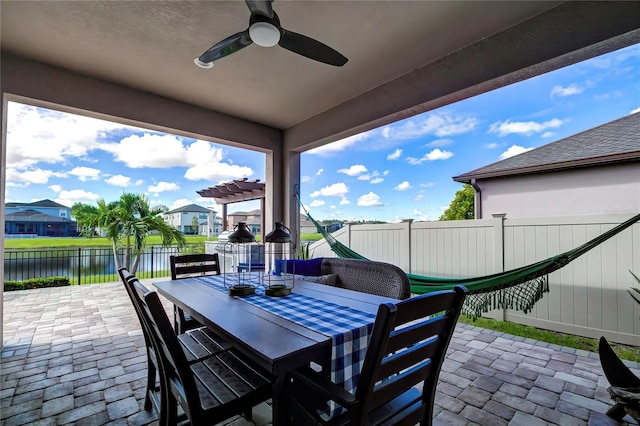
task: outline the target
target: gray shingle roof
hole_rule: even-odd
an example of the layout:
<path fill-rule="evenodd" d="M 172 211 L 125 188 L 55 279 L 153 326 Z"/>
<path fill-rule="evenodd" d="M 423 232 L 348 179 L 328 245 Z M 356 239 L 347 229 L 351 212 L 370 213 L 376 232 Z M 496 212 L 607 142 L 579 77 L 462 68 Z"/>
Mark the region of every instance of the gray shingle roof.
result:
<path fill-rule="evenodd" d="M 210 210 L 204 207 L 200 206 L 196 204 L 189 204 L 169 211 L 164 214 L 167 214 L 181 212 L 189 212 L 208 213 L 211 211 Z"/>
<path fill-rule="evenodd" d="M 35 207 L 43 207 L 58 208 L 69 209 L 69 207 L 60 204 L 48 199 L 44 199 L 36 202 L 31 203 L 27 203 L 15 202 L 5 203 L 5 207 L 24 207 L 28 206 Z"/>
<path fill-rule="evenodd" d="M 33 210 L 26 210 L 18 212 L 13 213 L 5 215 L 5 222 L 36 222 L 59 223 L 73 223 L 75 222 L 67 218 L 53 216 L 49 215 Z"/>
<path fill-rule="evenodd" d="M 624 161 L 640 161 L 640 113 L 635 113 L 616 120 L 557 141 L 526 152 L 454 177 L 454 181 L 469 183 L 473 179 L 489 178 L 520 174 L 525 174 L 559 170 L 577 167 L 595 166 Z"/>

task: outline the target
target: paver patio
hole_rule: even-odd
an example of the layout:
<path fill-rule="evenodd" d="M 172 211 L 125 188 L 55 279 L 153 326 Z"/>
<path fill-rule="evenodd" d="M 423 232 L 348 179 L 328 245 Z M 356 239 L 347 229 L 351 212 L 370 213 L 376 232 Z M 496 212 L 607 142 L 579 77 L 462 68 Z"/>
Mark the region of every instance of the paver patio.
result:
<path fill-rule="evenodd" d="M 146 380 L 146 357 L 143 336 L 133 308 L 122 284 L 105 284 L 7 292 L 4 298 L 4 345 L 0 361 L 0 419 L 3 425 L 144 425 L 157 423 L 156 417 L 142 410 Z M 458 325 L 440 375 L 434 418 L 434 425 L 599 425 L 636 424 L 628 415 L 627 422 L 617 423 L 604 414 L 612 404 L 606 389 L 608 383 L 602 372 L 597 354 L 520 338 L 466 325 Z M 262 425 L 270 423 L 269 406 L 263 405 L 255 412 L 254 423 Z M 233 425 L 248 425 L 244 418 L 231 419 Z M 638 363 L 628 363 L 635 373 L 640 372 Z"/>

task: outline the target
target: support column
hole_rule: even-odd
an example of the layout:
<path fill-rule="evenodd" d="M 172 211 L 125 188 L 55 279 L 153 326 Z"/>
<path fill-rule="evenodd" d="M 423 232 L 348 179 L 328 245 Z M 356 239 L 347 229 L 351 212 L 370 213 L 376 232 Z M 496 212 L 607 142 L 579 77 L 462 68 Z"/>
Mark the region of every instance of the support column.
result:
<path fill-rule="evenodd" d="M 6 170 L 6 148 L 7 118 L 7 109 L 8 103 L 6 97 L 3 96 L 0 106 L 1 128 L 0 164 L 2 164 L 0 171 L 0 223 L 5 224 L 5 210 Z M 4 292 L 4 261 L 0 263 L 0 318 L 3 318 Z M 0 253 L 4 259 L 4 231 L 0 236 Z M 2 321 L 2 325 L 0 325 L 0 351 L 4 343 L 3 334 L 4 321 Z"/>

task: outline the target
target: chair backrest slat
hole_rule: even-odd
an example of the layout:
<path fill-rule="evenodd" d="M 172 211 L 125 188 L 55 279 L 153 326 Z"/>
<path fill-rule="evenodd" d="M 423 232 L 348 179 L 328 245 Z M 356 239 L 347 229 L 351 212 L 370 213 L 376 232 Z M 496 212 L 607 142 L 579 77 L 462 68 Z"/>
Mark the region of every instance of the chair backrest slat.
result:
<path fill-rule="evenodd" d="M 435 355 L 440 343 L 438 336 L 433 336 L 432 338 L 414 345 L 410 348 L 388 356 L 383 359 L 379 368 L 376 372 L 376 377 L 378 380 L 389 377 L 400 371 L 407 369 Z"/>
<path fill-rule="evenodd" d="M 213 275 L 220 275 L 220 266 L 218 254 L 214 253 L 215 254 L 192 254 L 175 256 L 175 255 L 170 256 L 171 275 L 173 280 L 194 276 Z"/>
<path fill-rule="evenodd" d="M 376 385 L 372 394 L 369 407 L 372 408 L 377 407 L 387 402 L 405 392 L 412 387 L 428 378 L 433 370 L 433 363 L 429 360 L 424 360 L 421 364 L 403 372 L 403 374 L 392 376 L 386 380 Z"/>
<path fill-rule="evenodd" d="M 448 323 L 446 316 L 440 316 L 433 318 L 429 318 L 423 321 L 413 323 L 402 329 L 392 331 L 386 348 L 386 352 L 389 353 L 395 352 L 402 348 L 405 348 L 412 344 L 439 334 L 444 331 L 449 324 Z"/>
<path fill-rule="evenodd" d="M 365 418 L 367 411 L 386 403 L 417 385 L 423 384 L 423 398 L 410 411 L 422 412 L 432 405 L 439 372 L 466 294 L 466 288 L 459 286 L 452 290 L 440 291 L 416 297 L 393 304 L 380 304 L 355 396 L 359 403 L 358 413 L 350 413 L 357 418 Z M 406 414 L 411 418 L 416 414 Z"/>

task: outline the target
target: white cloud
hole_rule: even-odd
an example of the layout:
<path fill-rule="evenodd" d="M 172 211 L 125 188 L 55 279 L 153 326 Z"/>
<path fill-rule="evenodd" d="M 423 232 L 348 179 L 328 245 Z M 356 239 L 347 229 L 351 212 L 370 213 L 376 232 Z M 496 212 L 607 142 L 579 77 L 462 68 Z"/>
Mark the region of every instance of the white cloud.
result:
<path fill-rule="evenodd" d="M 371 179 L 370 183 L 372 184 L 376 184 L 380 183 L 384 181 L 384 179 L 379 177 L 375 177 L 377 178 Z"/>
<path fill-rule="evenodd" d="M 580 87 L 576 84 L 572 84 L 572 85 L 565 87 L 559 85 L 555 85 L 552 90 L 550 96 L 553 97 L 557 96 L 564 97 L 578 94 L 584 91 L 584 88 Z"/>
<path fill-rule="evenodd" d="M 414 209 L 413 214 L 415 218 L 419 221 L 426 221 L 430 218 L 429 217 L 427 214 L 420 210 L 416 209 Z"/>
<path fill-rule="evenodd" d="M 498 122 L 491 124 L 488 133 L 496 133 L 500 138 L 511 134 L 517 134 L 529 136 L 535 133 L 539 133 L 551 128 L 559 128 L 563 123 L 563 121 L 555 118 L 546 122 L 540 123 L 532 121 L 526 122 L 516 122 L 509 120 L 502 122 Z"/>
<path fill-rule="evenodd" d="M 325 156 L 329 155 L 336 152 L 341 152 L 350 147 L 358 142 L 368 139 L 377 131 L 373 130 L 371 131 L 365 132 L 351 136 L 341 140 L 316 148 L 310 150 L 305 152 L 307 154 Z"/>
<path fill-rule="evenodd" d="M 351 166 L 347 169 L 340 169 L 339 168 L 338 173 L 342 173 L 347 175 L 350 176 L 356 176 L 362 173 L 367 172 L 367 168 L 363 165 L 357 164 L 359 165 L 353 165 Z"/>
<path fill-rule="evenodd" d="M 442 151 L 437 148 L 430 152 L 426 153 L 423 157 L 419 159 L 412 157 L 407 157 L 407 161 L 412 165 L 417 165 L 421 164 L 426 161 L 446 160 L 454 156 L 453 152 L 447 151 Z"/>
<path fill-rule="evenodd" d="M 405 191 L 411 188 L 413 188 L 412 187 L 408 181 L 404 181 L 395 187 L 394 186 L 394 190 L 401 191 Z"/>
<path fill-rule="evenodd" d="M 11 183 L 24 186 L 27 186 L 31 184 L 43 184 L 47 183 L 50 177 L 65 177 L 64 173 L 59 173 L 44 169 L 36 168 L 29 169 L 24 171 L 20 171 L 14 168 L 7 167 L 6 172 L 6 180 L 8 184 Z"/>
<path fill-rule="evenodd" d="M 73 190 L 62 190 L 58 193 L 58 197 L 54 201 L 67 206 L 70 207 L 77 202 L 82 202 L 84 203 L 97 200 L 101 197 L 97 194 L 80 189 Z"/>
<path fill-rule="evenodd" d="M 317 207 L 321 206 L 325 204 L 325 201 L 321 200 L 315 200 L 309 205 L 312 207 Z"/>
<path fill-rule="evenodd" d="M 428 147 L 440 147 L 447 146 L 453 144 L 453 140 L 451 139 L 438 139 L 431 142 L 426 145 Z"/>
<path fill-rule="evenodd" d="M 324 171 L 324 170 L 325 169 L 322 168 L 318 169 L 318 170 L 315 175 L 317 176 L 321 175 Z"/>
<path fill-rule="evenodd" d="M 189 180 L 200 180 L 219 181 L 235 179 L 251 176 L 254 172 L 250 167 L 235 165 L 228 162 L 223 162 L 223 149 L 205 141 L 197 141 L 185 146 L 181 139 L 173 135 L 162 135 L 145 133 L 141 136 L 137 135 L 132 135 L 123 139 L 118 143 L 100 143 L 100 148 L 113 154 L 115 161 L 121 162 L 131 168 L 158 168 L 187 167 L 184 177 Z"/>
<path fill-rule="evenodd" d="M 349 191 L 348 187 L 344 183 L 340 182 L 341 183 L 336 183 L 325 187 L 318 191 L 316 191 L 310 194 L 310 197 L 315 198 L 319 196 L 333 196 L 344 197 Z"/>
<path fill-rule="evenodd" d="M 301 178 L 301 182 L 304 183 L 308 183 L 312 181 L 311 177 L 307 176 L 302 176 Z"/>
<path fill-rule="evenodd" d="M 176 191 L 180 189 L 179 185 L 175 183 L 171 182 L 167 182 L 161 181 L 163 182 L 159 182 L 155 185 L 152 185 L 148 187 L 148 192 L 159 193 L 159 192 Z"/>
<path fill-rule="evenodd" d="M 414 202 L 419 202 L 424 200 L 424 194 L 422 193 L 418 193 L 414 199 Z"/>
<path fill-rule="evenodd" d="M 394 152 L 388 155 L 387 156 L 387 160 L 395 160 L 399 159 L 403 151 L 401 150 L 403 149 L 396 149 Z"/>
<path fill-rule="evenodd" d="M 478 122 L 477 118 L 466 115 L 454 115 L 447 113 L 439 112 L 430 114 L 424 117 L 406 120 L 398 124 L 394 124 L 387 126 L 383 129 L 382 134 L 385 138 L 404 139 L 411 139 L 430 134 L 441 137 L 463 134 L 473 130 L 477 126 Z"/>
<path fill-rule="evenodd" d="M 52 191 L 56 193 L 60 193 L 63 189 L 63 187 L 59 185 L 51 185 L 47 187 L 52 190 Z"/>
<path fill-rule="evenodd" d="M 494 149 L 498 147 L 500 145 L 496 143 L 489 143 L 485 146 L 489 149 Z"/>
<path fill-rule="evenodd" d="M 347 199 L 347 198 L 343 196 L 341 199 L 342 200 L 338 203 L 341 205 L 347 205 L 352 203 Z"/>
<path fill-rule="evenodd" d="M 6 166 L 24 168 L 40 162 L 51 163 L 66 163 L 68 158 L 85 157 L 89 151 L 98 147 L 98 139 L 105 131 L 130 127 L 101 120 L 24 105 L 9 101 L 7 112 L 7 145 L 12 148 L 7 150 Z"/>
<path fill-rule="evenodd" d="M 69 171 L 68 174 L 77 176 L 80 181 L 85 182 L 88 180 L 97 180 L 101 172 L 99 169 L 92 168 L 82 166 L 76 167 Z"/>
<path fill-rule="evenodd" d="M 418 186 L 425 188 L 431 188 L 435 186 L 435 183 L 431 182 L 427 182 L 429 183 L 422 183 Z"/>
<path fill-rule="evenodd" d="M 528 151 L 532 150 L 534 148 L 525 148 L 521 146 L 515 145 L 513 145 L 505 151 L 499 156 L 500 160 L 503 160 Z"/>
<path fill-rule="evenodd" d="M 184 199 L 179 199 L 174 201 L 169 208 L 171 210 L 187 205 L 192 204 L 194 204 L 195 203 L 191 200 L 183 198 Z"/>
<path fill-rule="evenodd" d="M 380 206 L 384 204 L 380 201 L 380 197 L 374 193 L 373 192 L 369 192 L 368 194 L 363 195 L 358 198 L 357 205 L 360 206 L 367 207 L 376 206 Z"/>
<path fill-rule="evenodd" d="M 631 113 L 628 114 L 634 114 L 640 112 L 640 107 L 637 108 L 629 112 Z"/>
<path fill-rule="evenodd" d="M 123 175 L 118 174 L 110 177 L 107 179 L 105 179 L 105 182 L 111 185 L 117 186 L 120 187 L 128 187 L 131 183 L 131 178 Z"/>
<path fill-rule="evenodd" d="M 550 138 L 554 136 L 555 134 L 555 132 L 549 132 L 551 131 L 547 132 L 546 132 L 541 135 L 542 138 Z"/>
<path fill-rule="evenodd" d="M 138 179 L 135 183 L 135 186 L 139 186 L 144 184 L 146 182 L 142 179 Z"/>

